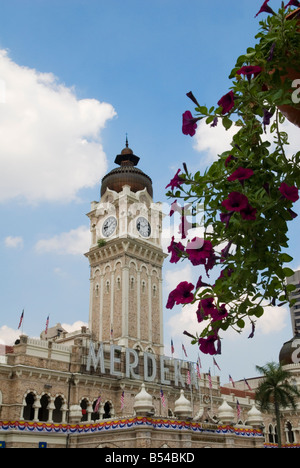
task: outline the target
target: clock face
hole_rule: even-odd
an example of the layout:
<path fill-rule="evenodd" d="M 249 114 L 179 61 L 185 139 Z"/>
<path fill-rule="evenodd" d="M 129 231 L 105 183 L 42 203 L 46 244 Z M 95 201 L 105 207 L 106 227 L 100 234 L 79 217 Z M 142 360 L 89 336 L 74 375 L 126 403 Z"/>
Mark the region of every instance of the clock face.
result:
<path fill-rule="evenodd" d="M 111 236 L 114 232 L 116 228 L 117 224 L 117 219 L 113 216 L 109 216 L 104 222 L 102 228 L 102 232 L 103 236 L 107 237 Z"/>
<path fill-rule="evenodd" d="M 142 217 L 139 217 L 137 220 L 136 224 L 138 232 L 140 233 L 140 235 L 146 238 L 150 236 L 151 232 L 151 227 L 149 223 L 146 218 Z"/>

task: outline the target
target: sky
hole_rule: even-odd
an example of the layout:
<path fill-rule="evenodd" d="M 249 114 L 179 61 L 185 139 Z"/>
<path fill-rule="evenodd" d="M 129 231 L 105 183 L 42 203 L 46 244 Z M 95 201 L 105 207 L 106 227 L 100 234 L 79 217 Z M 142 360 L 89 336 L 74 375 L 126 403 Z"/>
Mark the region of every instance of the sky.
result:
<path fill-rule="evenodd" d="M 229 145 L 231 134 L 220 127 L 213 129 L 200 124 L 194 139 L 181 133 L 181 115 L 186 110 L 194 110 L 185 93 L 192 90 L 201 104 L 212 106 L 227 92 L 230 85 L 228 77 L 237 57 L 254 44 L 259 20 L 254 18 L 263 0 L 217 0 L 213 2 L 204 0 L 146 0 L 4 0 L 0 0 L 0 292 L 0 342 L 9 344 L 19 336 L 18 326 L 21 313 L 24 308 L 23 333 L 33 337 L 39 337 L 49 315 L 51 327 L 60 322 L 69 332 L 88 322 L 89 300 L 89 264 L 83 254 L 89 249 L 89 221 L 86 215 L 93 200 L 99 201 L 101 178 L 114 167 L 114 158 L 125 145 L 125 136 L 128 132 L 129 145 L 140 158 L 139 167 L 153 179 L 154 200 L 169 204 L 164 188 L 184 161 L 191 171 L 203 170 Z M 248 329 L 241 336 L 229 331 L 222 341 L 222 355 L 216 358 L 221 371 L 213 366 L 211 357 L 201 355 L 203 371 L 210 369 L 226 382 L 230 373 L 235 380 L 256 376 L 255 366 L 277 359 L 282 344 L 293 336 L 288 308 L 268 309 L 259 322 L 255 339 L 248 340 Z M 176 356 L 182 358 L 182 342 L 186 347 L 189 359 L 196 360 L 198 351 L 181 332 L 188 327 L 197 326 L 194 308 L 189 306 L 164 312 L 165 355 L 170 355 L 170 339 L 174 341 Z M 184 278 L 194 281 L 199 272 L 185 262 L 172 266 L 167 258 L 164 267 L 164 305 L 170 291 Z M 299 216 L 290 228 L 289 253 L 294 259 L 290 266 L 296 270 L 300 267 Z M 299 128 L 285 125 L 290 137 L 291 151 L 300 148 Z M 280 6 L 281 1 L 271 0 L 273 10 Z M 293 209 L 299 214 L 299 201 Z"/>

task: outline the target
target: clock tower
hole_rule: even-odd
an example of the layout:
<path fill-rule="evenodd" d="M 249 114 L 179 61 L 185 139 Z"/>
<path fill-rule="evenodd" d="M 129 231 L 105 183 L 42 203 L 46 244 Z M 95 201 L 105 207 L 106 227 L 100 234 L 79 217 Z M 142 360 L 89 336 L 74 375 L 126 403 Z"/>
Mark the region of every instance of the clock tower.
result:
<path fill-rule="evenodd" d="M 126 138 L 126 146 L 115 160 L 117 167 L 104 176 L 101 187 L 100 202 L 92 202 L 89 216 L 91 232 L 91 247 L 86 255 L 90 263 L 90 299 L 89 326 L 94 340 L 163 355 L 162 268 L 165 256 L 161 244 L 162 216 L 161 204 L 153 202 L 153 191 L 151 179 L 137 167 L 139 159 L 128 146 Z"/>

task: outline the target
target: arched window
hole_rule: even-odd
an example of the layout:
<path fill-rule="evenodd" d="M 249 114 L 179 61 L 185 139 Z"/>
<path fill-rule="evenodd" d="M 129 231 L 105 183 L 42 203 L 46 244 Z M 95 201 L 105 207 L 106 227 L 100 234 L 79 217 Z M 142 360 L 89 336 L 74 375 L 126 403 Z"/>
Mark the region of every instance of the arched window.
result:
<path fill-rule="evenodd" d="M 110 289 L 110 282 L 108 279 L 106 282 L 106 293 L 109 293 Z"/>
<path fill-rule="evenodd" d="M 269 443 L 274 443 L 273 427 L 270 423 L 268 430 L 268 435 Z"/>
<path fill-rule="evenodd" d="M 35 401 L 35 396 L 32 392 L 27 394 L 25 401 L 26 405 L 24 406 L 23 415 L 23 419 L 26 421 L 32 421 L 34 418 L 34 410 L 33 406 Z"/>
<path fill-rule="evenodd" d="M 49 412 L 48 408 L 49 400 L 50 400 L 48 395 L 46 394 L 45 394 L 41 397 L 40 402 L 41 407 L 39 409 L 38 416 L 38 420 L 42 422 L 44 422 L 48 421 L 49 417 Z"/>
<path fill-rule="evenodd" d="M 82 416 L 81 421 L 84 422 L 88 420 L 88 414 L 87 410 L 88 406 L 88 401 L 87 399 L 83 399 L 80 404 L 82 411 Z"/>
<path fill-rule="evenodd" d="M 291 444 L 295 442 L 295 439 L 292 425 L 290 421 L 289 420 L 286 424 L 286 431 L 287 443 L 289 443 Z"/>
<path fill-rule="evenodd" d="M 112 417 L 112 406 L 110 402 L 108 400 L 104 405 L 104 410 L 103 419 L 107 419 Z"/>
<path fill-rule="evenodd" d="M 156 297 L 157 293 L 157 286 L 155 285 L 153 285 L 153 297 Z"/>
<path fill-rule="evenodd" d="M 55 409 L 53 411 L 53 422 L 56 423 L 61 423 L 62 421 L 63 412 L 62 414 L 63 399 L 61 396 L 57 396 L 54 402 Z"/>

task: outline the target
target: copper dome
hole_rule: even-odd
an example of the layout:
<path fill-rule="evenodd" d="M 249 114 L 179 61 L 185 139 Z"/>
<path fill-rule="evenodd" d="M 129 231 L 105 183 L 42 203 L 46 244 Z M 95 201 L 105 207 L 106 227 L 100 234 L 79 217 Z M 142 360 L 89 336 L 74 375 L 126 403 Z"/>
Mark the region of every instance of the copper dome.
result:
<path fill-rule="evenodd" d="M 296 334 L 292 339 L 287 342 L 285 342 L 280 351 L 279 358 L 279 362 L 281 365 L 285 365 L 294 364 L 293 356 L 292 356 L 299 346 L 300 339 L 300 335 Z"/>
<path fill-rule="evenodd" d="M 152 179 L 136 166 L 138 163 L 140 158 L 132 153 L 134 152 L 128 147 L 128 143 L 126 139 L 126 147 L 122 150 L 121 154 L 117 155 L 114 162 L 120 166 L 114 169 L 104 176 L 102 180 L 101 191 L 101 198 L 106 190 L 108 188 L 117 192 L 121 192 L 124 185 L 130 185 L 131 191 L 136 192 L 146 188 L 150 196 L 153 197 Z"/>

